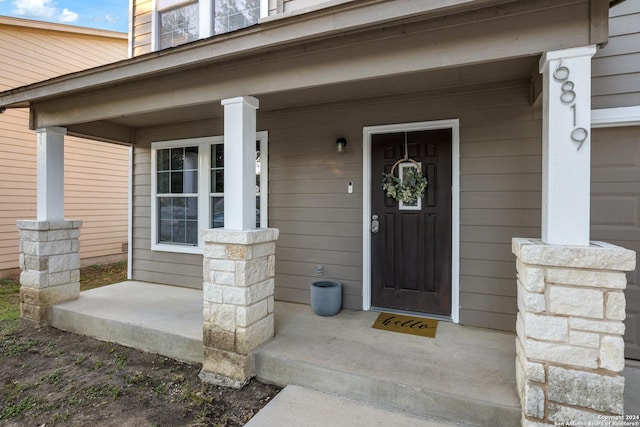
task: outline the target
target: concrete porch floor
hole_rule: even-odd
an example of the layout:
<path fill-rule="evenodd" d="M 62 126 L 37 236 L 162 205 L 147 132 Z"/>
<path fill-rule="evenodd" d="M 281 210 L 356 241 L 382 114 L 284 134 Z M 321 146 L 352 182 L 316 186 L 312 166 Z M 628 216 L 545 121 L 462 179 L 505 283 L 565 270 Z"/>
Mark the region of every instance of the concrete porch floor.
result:
<path fill-rule="evenodd" d="M 259 380 L 280 385 L 294 384 L 318 391 L 419 416 L 476 425 L 509 426 L 519 424 L 520 410 L 515 388 L 515 338 L 513 334 L 440 322 L 434 339 L 377 330 L 370 327 L 379 313 L 344 310 L 334 317 L 317 317 L 307 305 L 276 302 L 276 337 L 256 351 L 256 372 Z M 131 281 L 82 292 L 78 300 L 62 303 L 52 309 L 51 324 L 56 328 L 130 346 L 181 360 L 197 363 L 202 362 L 202 292 L 198 290 Z M 625 408 L 629 414 L 639 414 L 640 368 L 632 366 L 626 370 Z"/>

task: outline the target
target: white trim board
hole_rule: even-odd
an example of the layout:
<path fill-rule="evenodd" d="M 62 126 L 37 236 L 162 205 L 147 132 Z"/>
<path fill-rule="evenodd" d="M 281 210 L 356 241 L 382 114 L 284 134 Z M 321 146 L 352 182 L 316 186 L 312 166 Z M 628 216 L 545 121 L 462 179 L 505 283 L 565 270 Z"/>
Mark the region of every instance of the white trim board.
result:
<path fill-rule="evenodd" d="M 127 225 L 128 232 L 127 259 L 128 263 L 127 268 L 127 279 L 132 281 L 133 267 L 133 181 L 134 177 L 133 173 L 134 169 L 134 147 L 129 145 L 128 157 L 129 155 L 128 162 L 128 227 Z"/>
<path fill-rule="evenodd" d="M 395 132 L 405 132 L 436 129 L 444 129 L 448 128 L 452 130 L 452 216 L 451 221 L 452 231 L 452 271 L 451 279 L 452 283 L 451 320 L 455 323 L 459 323 L 460 299 L 459 264 L 460 238 L 459 240 L 460 214 L 460 151 L 459 120 L 455 119 L 445 120 L 374 126 L 363 127 L 363 310 L 371 310 L 371 238 L 370 229 L 371 207 L 371 135 Z"/>
<path fill-rule="evenodd" d="M 591 109 L 591 127 L 594 128 L 620 127 L 629 126 L 640 126 L 640 106 L 633 106 L 629 107 L 623 107 L 599 109 Z"/>

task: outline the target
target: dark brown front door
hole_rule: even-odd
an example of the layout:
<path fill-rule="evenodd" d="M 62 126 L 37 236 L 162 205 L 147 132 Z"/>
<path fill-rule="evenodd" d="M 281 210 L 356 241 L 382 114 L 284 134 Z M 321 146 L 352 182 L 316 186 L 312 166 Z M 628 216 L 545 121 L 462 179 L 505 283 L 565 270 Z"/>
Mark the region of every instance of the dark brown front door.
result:
<path fill-rule="evenodd" d="M 371 213 L 378 216 L 379 230 L 371 235 L 371 273 L 372 306 L 377 307 L 450 316 L 451 312 L 451 236 L 452 134 L 451 129 L 430 130 L 379 134 L 372 135 Z M 386 196 L 381 186 L 383 173 L 388 173 L 396 161 L 404 157 L 405 145 L 408 151 L 408 157 L 420 163 L 428 182 L 420 210 L 403 210 L 395 200 Z"/>

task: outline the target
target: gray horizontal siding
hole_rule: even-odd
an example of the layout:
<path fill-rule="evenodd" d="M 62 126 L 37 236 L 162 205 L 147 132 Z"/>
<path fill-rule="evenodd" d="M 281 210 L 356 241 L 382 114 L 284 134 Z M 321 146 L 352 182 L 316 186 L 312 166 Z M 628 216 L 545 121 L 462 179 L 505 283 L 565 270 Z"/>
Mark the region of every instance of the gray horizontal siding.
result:
<path fill-rule="evenodd" d="M 640 1 L 628 1 L 611 9 L 610 14 L 609 42 L 605 47 L 599 50 L 592 62 L 592 108 L 596 109 L 633 106 L 640 105 Z"/>

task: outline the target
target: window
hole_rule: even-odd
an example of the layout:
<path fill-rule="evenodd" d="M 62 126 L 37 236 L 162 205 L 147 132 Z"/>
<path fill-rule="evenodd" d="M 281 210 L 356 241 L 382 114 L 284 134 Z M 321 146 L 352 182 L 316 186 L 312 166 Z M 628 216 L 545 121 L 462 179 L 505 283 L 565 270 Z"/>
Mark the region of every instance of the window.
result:
<path fill-rule="evenodd" d="M 196 246 L 198 242 L 198 146 L 193 147 L 167 148 L 157 151 L 156 161 L 157 169 L 156 189 L 158 208 L 158 243 L 177 244 Z"/>
<path fill-rule="evenodd" d="M 197 1 L 158 12 L 158 43 L 159 49 L 163 49 L 175 46 L 199 39 L 199 7 Z"/>
<path fill-rule="evenodd" d="M 241 29 L 258 23 L 260 16 L 267 16 L 268 0 L 156 0 L 156 8 L 152 18 L 154 50 L 169 48 L 211 36 Z"/>
<path fill-rule="evenodd" d="M 223 137 L 212 137 L 152 143 L 151 153 L 152 173 L 151 230 L 152 250 L 192 253 L 201 253 L 199 238 L 199 230 L 209 228 L 224 227 L 224 152 Z M 256 227 L 267 227 L 267 132 L 259 132 L 257 136 L 256 149 Z"/>
<path fill-rule="evenodd" d="M 260 17 L 260 0 L 214 0 L 214 11 L 213 24 L 214 34 L 220 34 L 236 30 L 257 24 Z"/>

